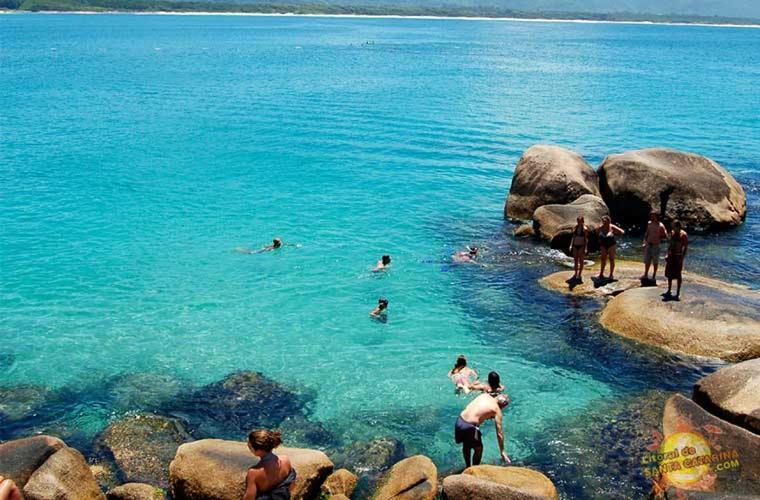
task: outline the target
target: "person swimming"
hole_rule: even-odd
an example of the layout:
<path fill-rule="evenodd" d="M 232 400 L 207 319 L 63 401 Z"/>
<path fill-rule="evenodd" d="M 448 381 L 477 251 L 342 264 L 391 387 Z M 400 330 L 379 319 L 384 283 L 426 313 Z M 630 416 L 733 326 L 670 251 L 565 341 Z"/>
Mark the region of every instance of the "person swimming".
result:
<path fill-rule="evenodd" d="M 463 392 L 466 394 L 470 392 L 470 386 L 477 381 L 478 375 L 476 371 L 468 367 L 466 357 L 463 355 L 459 355 L 454 366 L 450 371 L 448 375 L 456 387 L 456 392 Z"/>
<path fill-rule="evenodd" d="M 277 237 L 272 240 L 272 244 L 263 247 L 257 250 L 252 250 L 245 248 L 236 248 L 235 250 L 240 253 L 249 254 L 255 254 L 267 252 L 280 249 L 283 245 L 282 240 Z"/>
<path fill-rule="evenodd" d="M 390 267 L 391 263 L 391 259 L 390 255 L 383 255 L 379 261 L 377 262 L 376 267 L 371 271 L 374 272 L 378 272 L 387 270 Z"/>
<path fill-rule="evenodd" d="M 378 298 L 378 305 L 371 313 L 370 311 L 370 316 L 381 319 L 387 315 L 387 308 L 389 304 L 388 300 L 384 298 Z"/>
<path fill-rule="evenodd" d="M 495 397 L 499 395 L 504 391 L 505 387 L 501 384 L 500 380 L 500 376 L 497 372 L 493 371 L 488 374 L 488 383 L 486 384 L 482 382 L 477 382 L 471 385 L 470 388 L 472 390 L 479 390 L 491 395 Z"/>
<path fill-rule="evenodd" d="M 466 249 L 468 251 L 460 251 L 455 253 L 452 258 L 455 262 L 468 263 L 475 263 L 479 253 L 480 249 L 477 247 L 473 247 L 467 246 Z"/>
<path fill-rule="evenodd" d="M 249 469 L 246 478 L 246 488 L 243 500 L 263 499 L 268 500 L 287 500 L 291 499 L 290 488 L 296 477 L 296 472 L 287 456 L 278 456 L 271 451 L 282 444 L 281 433 L 262 429 L 250 431 L 248 438 L 248 447 L 252 454 L 259 458 L 258 463 Z"/>

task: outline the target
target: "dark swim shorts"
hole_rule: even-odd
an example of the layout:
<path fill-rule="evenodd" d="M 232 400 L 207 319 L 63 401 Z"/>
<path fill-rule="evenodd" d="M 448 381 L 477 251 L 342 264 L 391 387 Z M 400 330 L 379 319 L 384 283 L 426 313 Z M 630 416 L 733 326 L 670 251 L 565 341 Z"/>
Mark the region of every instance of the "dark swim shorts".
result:
<path fill-rule="evenodd" d="M 466 421 L 459 415 L 455 425 L 455 439 L 456 443 L 461 443 L 467 446 L 474 447 L 482 446 L 481 433 L 479 427 Z"/>

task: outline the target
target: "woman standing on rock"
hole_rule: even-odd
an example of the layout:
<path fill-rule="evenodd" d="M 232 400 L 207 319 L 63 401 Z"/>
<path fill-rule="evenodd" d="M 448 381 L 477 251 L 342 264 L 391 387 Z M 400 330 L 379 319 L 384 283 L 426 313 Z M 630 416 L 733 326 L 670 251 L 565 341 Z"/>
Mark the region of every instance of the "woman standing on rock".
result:
<path fill-rule="evenodd" d="M 574 274 L 572 280 L 582 281 L 581 275 L 584 267 L 584 260 L 588 250 L 589 229 L 585 224 L 583 215 L 577 216 L 577 223 L 573 230 L 570 248 L 570 252 L 574 260 Z"/>
<path fill-rule="evenodd" d="M 600 246 L 601 260 L 599 278 L 600 280 L 604 279 L 604 272 L 607 260 L 609 257 L 610 267 L 610 271 L 609 280 L 613 282 L 614 278 L 615 260 L 617 242 L 615 236 L 625 234 L 624 230 L 617 226 L 612 224 L 610 217 L 606 215 L 602 217 L 602 224 L 598 230 L 598 238 Z"/>
<path fill-rule="evenodd" d="M 672 231 L 669 241 L 669 246 L 666 259 L 665 275 L 668 280 L 668 289 L 664 296 L 666 300 L 680 300 L 680 293 L 682 282 L 682 270 L 688 247 L 688 236 L 686 232 L 682 230 L 682 223 L 678 220 L 674 220 L 672 227 Z M 675 296 L 672 295 L 672 281 L 674 278 L 677 282 L 677 291 Z"/>
<path fill-rule="evenodd" d="M 260 460 L 257 464 L 249 469 L 246 480 L 246 490 L 243 500 L 265 499 L 272 500 L 290 500 L 290 486 L 295 481 L 296 473 L 288 457 L 275 455 L 272 450 L 282 444 L 281 433 L 262 429 L 259 430 L 251 431 L 248 437 L 248 448 Z"/>

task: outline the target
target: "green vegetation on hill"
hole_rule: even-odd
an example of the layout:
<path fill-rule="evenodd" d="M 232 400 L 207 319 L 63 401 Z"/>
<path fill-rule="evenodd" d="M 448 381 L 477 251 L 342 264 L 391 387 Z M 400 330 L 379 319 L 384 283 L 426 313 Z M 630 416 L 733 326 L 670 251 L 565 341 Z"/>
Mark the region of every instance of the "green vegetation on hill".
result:
<path fill-rule="evenodd" d="M 114 11 L 127 12 L 204 12 L 282 14 L 373 15 L 466 17 L 485 17 L 492 18 L 503 17 L 520 18 L 571 19 L 606 21 L 666 22 L 743 24 L 760 24 L 760 21 L 754 21 L 742 18 L 706 17 L 686 15 L 662 15 L 623 13 L 543 12 L 524 11 L 485 6 L 443 6 L 385 5 L 358 5 L 323 3 L 236 3 L 231 1 L 147 0 L 0 0 L 0 9 L 27 11 L 77 11 L 100 12 Z"/>

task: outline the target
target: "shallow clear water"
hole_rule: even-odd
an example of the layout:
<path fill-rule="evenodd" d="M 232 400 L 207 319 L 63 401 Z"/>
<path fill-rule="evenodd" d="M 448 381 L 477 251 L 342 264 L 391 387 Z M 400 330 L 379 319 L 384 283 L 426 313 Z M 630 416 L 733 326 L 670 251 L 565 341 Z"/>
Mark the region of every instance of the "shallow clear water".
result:
<path fill-rule="evenodd" d="M 517 462 L 546 469 L 566 496 L 609 496 L 598 484 L 579 484 L 573 477 L 589 456 L 609 462 L 597 431 L 609 407 L 653 390 L 683 391 L 717 363 L 665 354 L 605 333 L 596 323 L 597 304 L 552 294 L 538 287 L 535 279 L 557 268 L 556 257 L 544 248 L 511 238 L 511 226 L 502 219 L 503 202 L 517 158 L 533 143 L 550 142 L 576 149 L 595 165 L 609 152 L 661 145 L 708 154 L 732 172 L 748 191 L 749 216 L 742 228 L 716 236 L 694 238 L 690 267 L 756 287 L 759 278 L 760 136 L 757 114 L 760 97 L 760 29 L 487 21 L 111 15 L 3 15 L 0 26 L 0 386 L 36 384 L 74 394 L 52 419 L 43 415 L 0 430 L 0 439 L 58 428 L 76 429 L 83 443 L 129 407 L 115 405 L 101 382 L 116 375 L 140 372 L 168 374 L 191 386 L 212 382 L 235 370 L 250 369 L 313 394 L 309 418 L 327 424 L 348 441 L 395 434 L 411 452 L 426 452 L 445 470 L 460 466 L 450 429 L 465 400 L 455 396 L 445 375 L 458 353 L 466 353 L 479 372 L 500 371 L 514 402 L 507 414 L 507 449 Z M 448 260 L 453 250 L 472 243 L 486 246 L 485 266 L 456 266 Z M 275 253 L 244 255 L 236 247 L 258 248 L 276 235 L 293 244 Z M 373 322 L 367 315 L 380 295 L 391 300 L 388 323 Z M 383 252 L 393 255 L 393 269 L 382 277 L 367 272 Z M 639 492 L 644 487 L 634 474 L 619 485 L 620 491 Z M 486 430 L 486 459 L 498 458 L 492 430 Z M 604 478 L 604 467 L 586 473 Z M 634 237 L 622 246 L 631 255 Z"/>

